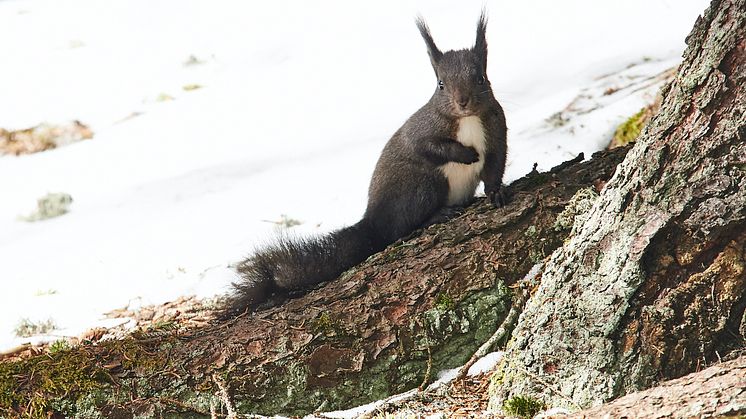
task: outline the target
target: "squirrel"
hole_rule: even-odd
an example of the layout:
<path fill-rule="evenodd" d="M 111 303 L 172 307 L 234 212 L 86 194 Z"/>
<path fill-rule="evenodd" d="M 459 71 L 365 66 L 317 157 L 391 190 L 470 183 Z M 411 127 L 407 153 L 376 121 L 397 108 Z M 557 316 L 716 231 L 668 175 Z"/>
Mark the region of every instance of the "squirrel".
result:
<path fill-rule="evenodd" d="M 316 284 L 334 279 L 346 270 L 394 242 L 425 226 L 444 221 L 456 214 L 472 201 L 479 181 L 483 181 L 487 198 L 498 208 L 507 202 L 506 188 L 502 184 L 507 152 L 507 130 L 503 110 L 493 95 L 486 71 L 487 65 L 486 18 L 484 10 L 478 20 L 475 45 L 470 49 L 441 52 L 436 45 L 422 16 L 416 18 L 416 24 L 425 42 L 437 82 L 434 94 L 426 104 L 412 115 L 386 144 L 380 156 L 371 179 L 365 213 L 358 223 L 321 237 L 302 239 L 280 238 L 278 242 L 240 263 L 237 269 L 243 280 L 233 284 L 234 289 L 218 317 L 229 318 L 265 305 L 273 298 L 289 296 L 307 290 Z"/>

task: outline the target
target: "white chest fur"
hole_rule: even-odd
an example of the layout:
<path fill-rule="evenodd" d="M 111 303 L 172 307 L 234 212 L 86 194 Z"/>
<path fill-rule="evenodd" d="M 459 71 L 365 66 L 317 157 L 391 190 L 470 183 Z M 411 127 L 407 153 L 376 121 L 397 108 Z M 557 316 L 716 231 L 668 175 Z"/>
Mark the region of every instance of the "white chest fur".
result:
<path fill-rule="evenodd" d="M 466 204 L 473 195 L 480 180 L 480 174 L 484 164 L 484 158 L 486 147 L 486 138 L 483 126 L 481 120 L 478 116 L 468 116 L 460 119 L 456 136 L 456 140 L 465 146 L 470 146 L 475 148 L 479 155 L 479 161 L 472 164 L 465 164 L 450 162 L 440 166 L 440 169 L 448 181 L 449 187 L 448 201 L 447 206 Z"/>

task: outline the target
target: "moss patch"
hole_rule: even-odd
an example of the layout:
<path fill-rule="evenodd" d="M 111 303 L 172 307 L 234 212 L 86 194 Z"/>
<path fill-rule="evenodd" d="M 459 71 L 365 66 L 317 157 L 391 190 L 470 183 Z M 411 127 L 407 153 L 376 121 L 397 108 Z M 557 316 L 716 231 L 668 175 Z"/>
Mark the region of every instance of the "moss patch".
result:
<path fill-rule="evenodd" d="M 54 342 L 49 346 L 48 350 L 50 354 L 54 354 L 55 353 L 60 352 L 71 349 L 71 345 L 65 339 L 61 339 Z"/>
<path fill-rule="evenodd" d="M 515 396 L 504 401 L 503 408 L 506 413 L 512 416 L 516 416 L 522 418 L 531 418 L 541 411 L 546 409 L 546 405 L 542 402 L 531 397 Z"/>
<path fill-rule="evenodd" d="M 177 338 L 167 337 L 153 340 L 152 335 L 160 332 L 133 332 L 132 337 L 121 340 L 103 342 L 95 346 L 81 346 L 70 348 L 66 343 L 58 342 L 52 345 L 47 353 L 26 359 L 0 362 L 0 417 L 9 418 L 22 417 L 26 418 L 69 417 L 109 417 L 110 410 L 116 406 L 154 401 L 156 405 L 169 405 L 160 401 L 165 392 L 156 394 L 164 380 L 168 380 L 170 387 L 180 393 L 188 390 L 178 383 L 177 367 L 171 362 L 169 354 L 177 342 Z M 174 395 L 174 400 L 187 400 L 180 395 Z"/>
<path fill-rule="evenodd" d="M 648 122 L 660 107 L 661 102 L 659 96 L 655 102 L 643 108 L 618 126 L 608 147 L 610 149 L 626 145 L 636 141 L 636 140 Z"/>
<path fill-rule="evenodd" d="M 455 303 L 453 299 L 449 295 L 444 293 L 440 293 L 436 300 L 436 307 L 442 311 L 446 311 L 451 310 L 455 308 Z"/>
<path fill-rule="evenodd" d="M 625 122 L 618 126 L 615 132 L 610 146 L 611 148 L 626 145 L 636 140 L 645 124 L 646 120 L 645 115 L 645 107 L 628 119 Z"/>
<path fill-rule="evenodd" d="M 68 417 L 72 412 L 57 412 L 53 405 L 58 399 L 92 391 L 109 383 L 109 376 L 102 368 L 98 368 L 91 360 L 86 352 L 80 351 L 60 350 L 56 352 L 21 361 L 0 363 L 0 413 L 9 417 L 21 416 L 32 417 L 47 417 L 48 412 L 55 412 L 64 414 Z"/>

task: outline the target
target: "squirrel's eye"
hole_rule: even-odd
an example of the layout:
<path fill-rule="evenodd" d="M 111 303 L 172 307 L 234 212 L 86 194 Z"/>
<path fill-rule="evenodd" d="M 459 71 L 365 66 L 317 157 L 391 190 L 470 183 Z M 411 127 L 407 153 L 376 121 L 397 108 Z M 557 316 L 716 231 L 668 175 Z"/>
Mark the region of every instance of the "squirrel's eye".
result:
<path fill-rule="evenodd" d="M 438 80 L 438 86 L 440 90 L 443 90 L 444 88 L 444 83 L 441 79 L 439 82 Z"/>
<path fill-rule="evenodd" d="M 479 76 L 477 79 L 477 83 L 480 85 L 483 85 L 485 82 L 485 78 L 483 76 Z"/>

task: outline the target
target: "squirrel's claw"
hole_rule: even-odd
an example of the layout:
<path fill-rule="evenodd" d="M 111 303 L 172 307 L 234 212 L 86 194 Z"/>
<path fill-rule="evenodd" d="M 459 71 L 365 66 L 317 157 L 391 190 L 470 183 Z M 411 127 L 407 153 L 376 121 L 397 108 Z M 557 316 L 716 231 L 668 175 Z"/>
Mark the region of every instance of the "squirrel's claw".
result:
<path fill-rule="evenodd" d="M 509 202 L 512 196 L 511 192 L 508 187 L 502 185 L 494 190 L 488 192 L 487 196 L 489 200 L 496 208 L 500 208 L 506 206 Z"/>

